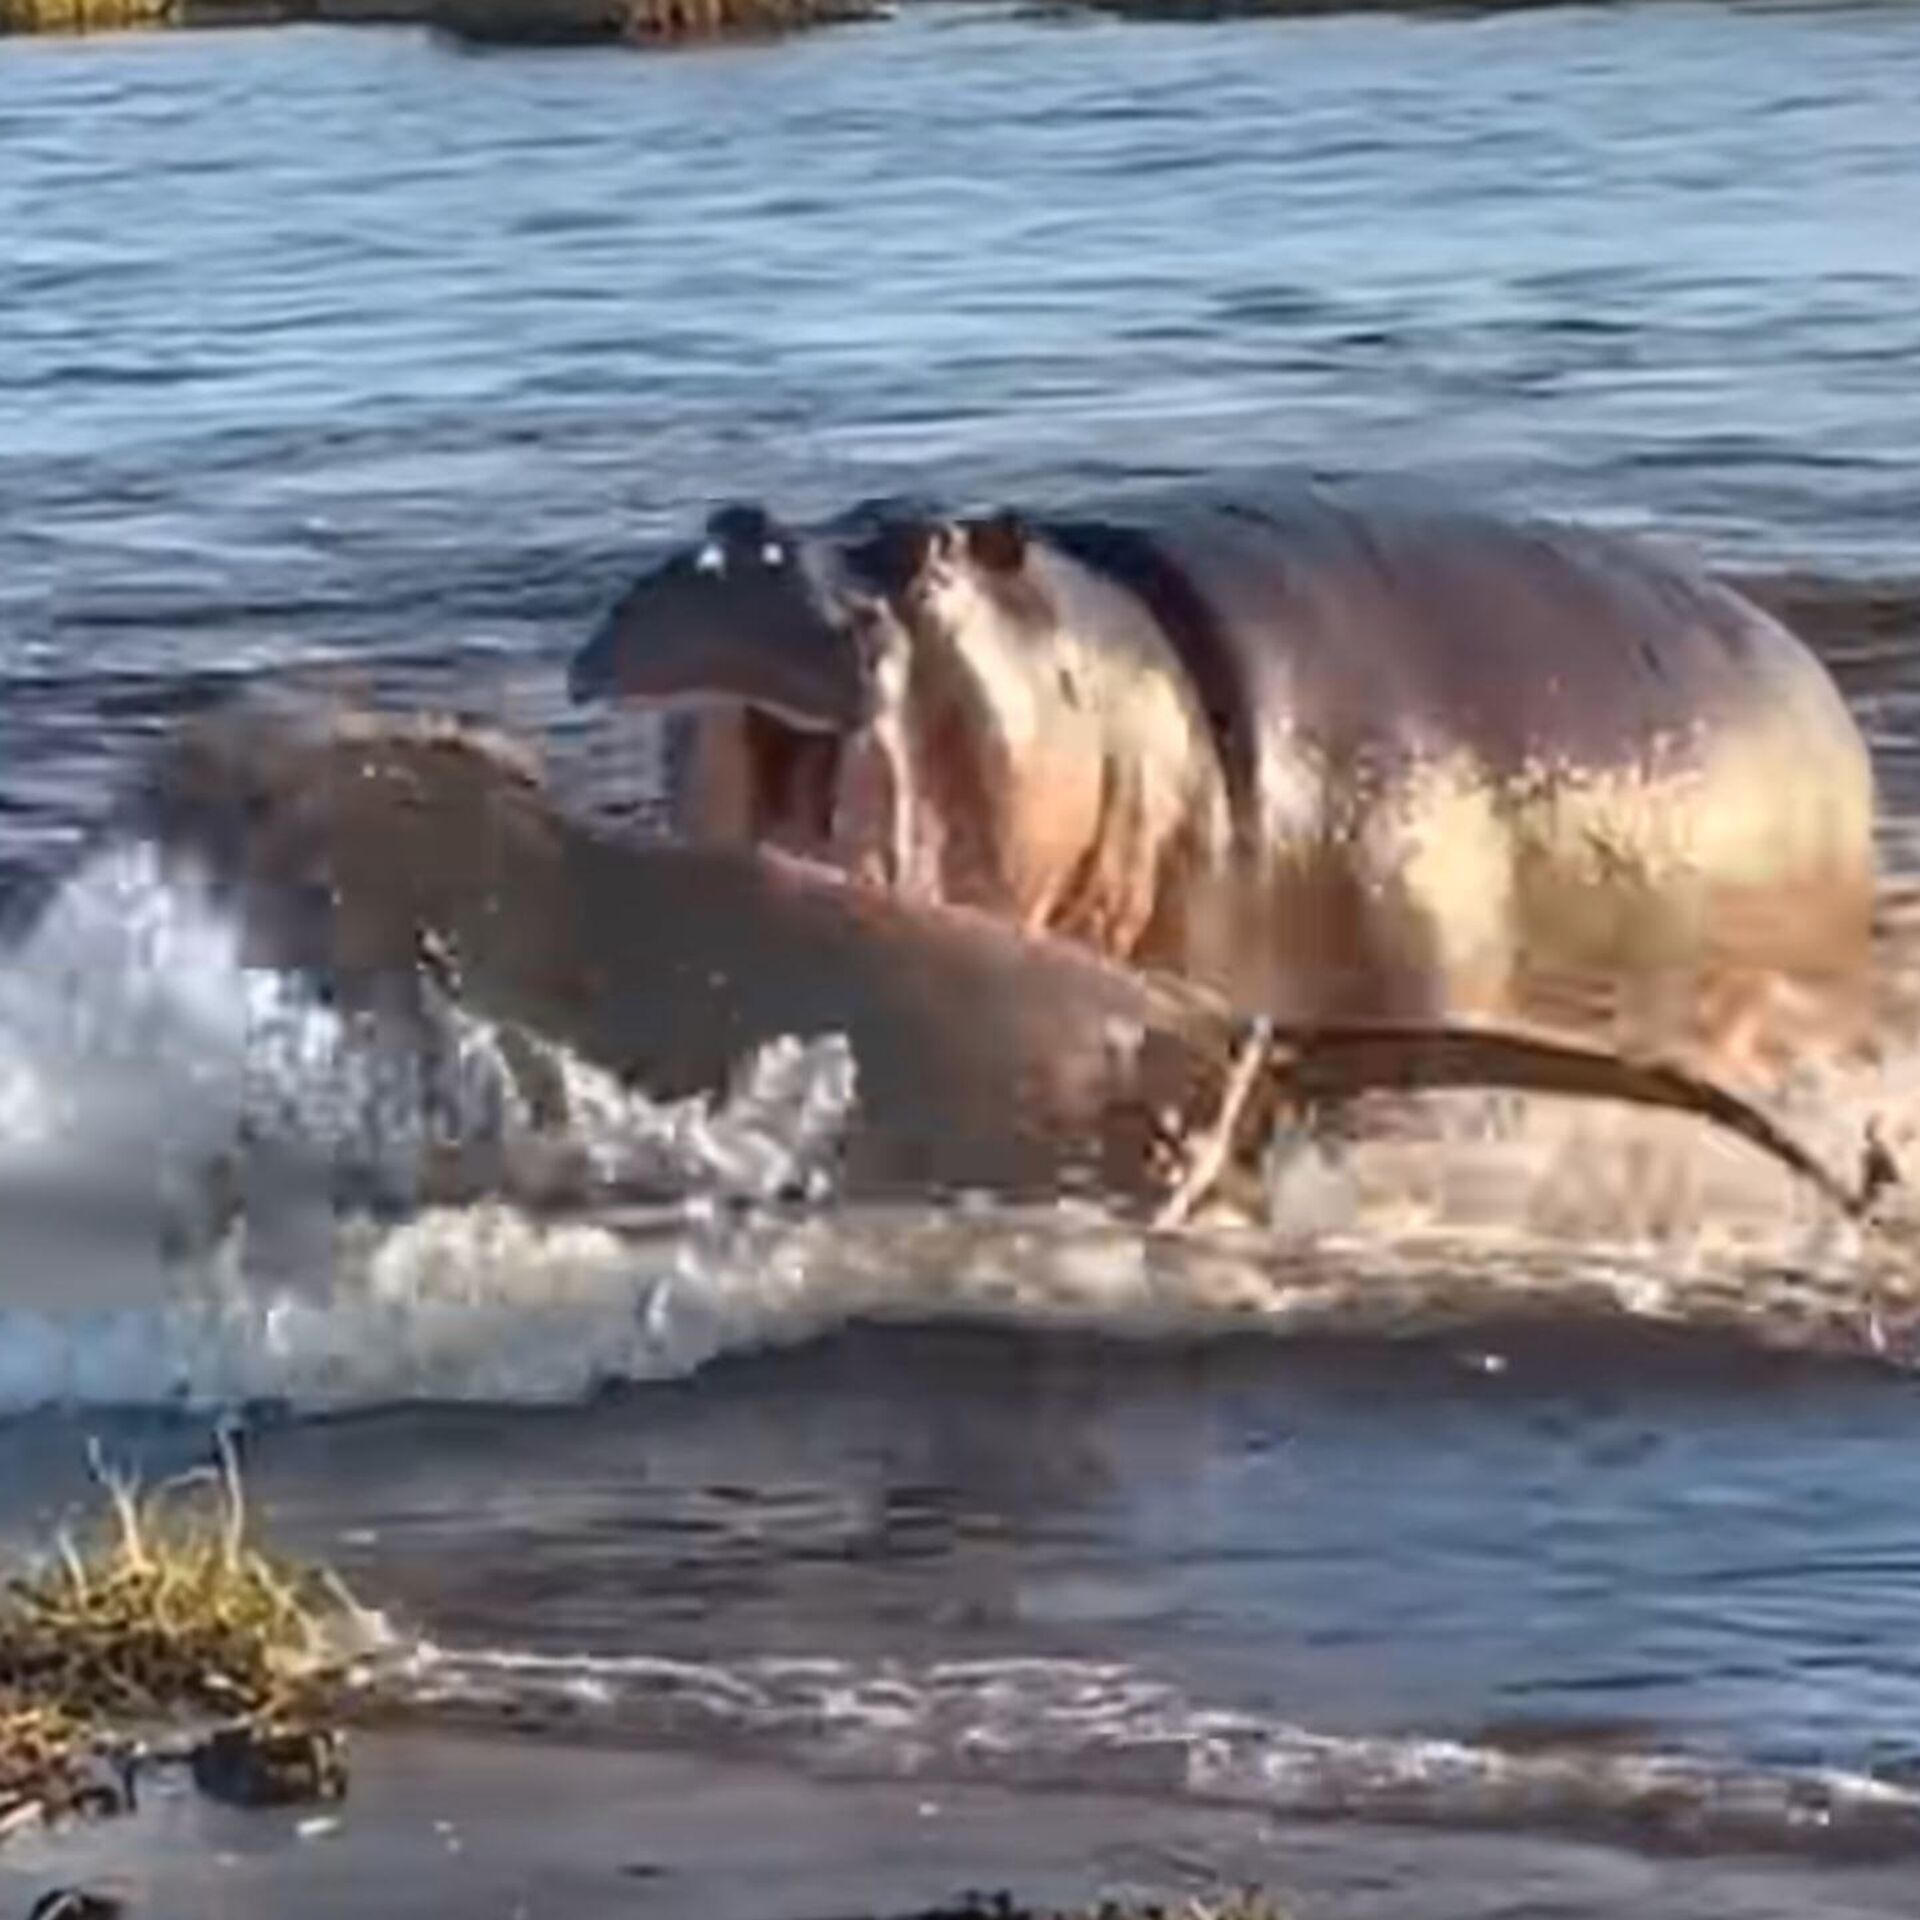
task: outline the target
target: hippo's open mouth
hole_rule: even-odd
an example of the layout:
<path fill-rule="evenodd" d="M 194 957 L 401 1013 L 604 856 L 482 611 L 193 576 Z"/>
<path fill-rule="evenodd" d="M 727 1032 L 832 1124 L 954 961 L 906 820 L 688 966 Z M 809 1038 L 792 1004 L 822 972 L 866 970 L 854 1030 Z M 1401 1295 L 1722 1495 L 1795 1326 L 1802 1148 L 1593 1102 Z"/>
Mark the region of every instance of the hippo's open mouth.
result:
<path fill-rule="evenodd" d="M 870 728 L 837 731 L 792 723 L 788 717 L 749 701 L 710 699 L 677 716 L 670 799 L 677 831 L 696 842 L 769 846 L 872 884 L 894 888 L 904 879 L 898 848 L 904 798 L 898 768 Z"/>
<path fill-rule="evenodd" d="M 674 721 L 670 801 L 677 830 L 691 839 L 776 846 L 884 885 L 904 877 L 909 782 L 866 588 L 849 570 L 842 543 L 797 535 L 757 507 L 734 506 L 711 515 L 703 542 L 671 553 L 630 586 L 568 667 L 573 700 L 615 699 L 669 711 Z"/>
<path fill-rule="evenodd" d="M 683 799 L 698 813 L 703 797 L 708 811 L 723 809 L 731 796 L 739 809 L 741 836 L 758 843 L 771 843 L 815 858 L 830 857 L 834 836 L 837 791 L 845 743 L 842 733 L 799 723 L 789 713 L 751 701 L 707 700 L 692 718 L 691 764 L 683 772 L 689 788 Z"/>

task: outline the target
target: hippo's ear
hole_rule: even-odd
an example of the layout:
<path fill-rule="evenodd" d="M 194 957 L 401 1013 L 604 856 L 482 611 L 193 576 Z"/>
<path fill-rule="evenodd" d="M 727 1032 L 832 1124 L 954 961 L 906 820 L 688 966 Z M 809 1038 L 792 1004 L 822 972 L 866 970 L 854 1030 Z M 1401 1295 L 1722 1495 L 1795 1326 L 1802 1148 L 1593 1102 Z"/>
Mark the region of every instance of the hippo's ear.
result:
<path fill-rule="evenodd" d="M 967 550 L 976 563 L 991 572 L 1002 574 L 1018 573 L 1025 563 L 1028 543 L 1027 529 L 1017 514 L 1009 510 L 965 523 Z"/>
<path fill-rule="evenodd" d="M 887 596 L 908 593 L 925 573 L 938 548 L 938 531 L 933 522 L 918 520 L 883 523 L 876 532 L 847 549 L 846 558 L 851 575 L 871 589 Z"/>

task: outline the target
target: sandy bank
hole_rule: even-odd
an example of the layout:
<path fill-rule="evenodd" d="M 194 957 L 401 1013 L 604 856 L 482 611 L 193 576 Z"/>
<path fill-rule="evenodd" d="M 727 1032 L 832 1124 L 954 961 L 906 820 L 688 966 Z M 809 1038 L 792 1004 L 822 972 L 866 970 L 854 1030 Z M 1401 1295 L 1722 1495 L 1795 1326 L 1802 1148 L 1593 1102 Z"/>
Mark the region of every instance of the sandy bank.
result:
<path fill-rule="evenodd" d="M 524 1920 L 600 1920 L 600 1916 L 700 1915 L 702 1920 L 892 1920 L 979 1888 L 1005 1888 L 1033 1903 L 1191 1893 L 1257 1880 L 1281 1892 L 1304 1920 L 1456 1920 L 1550 1910 L 1565 1920 L 1633 1913 L 1734 1920 L 1889 1920 L 1912 1913 L 1911 1872 L 1896 1868 L 1814 1869 L 1772 1862 L 1646 1859 L 1598 1847 L 1539 1841 L 1278 1825 L 1253 1814 L 1096 1796 L 1018 1795 L 983 1788 L 825 1783 L 753 1766 L 525 1741 L 364 1732 L 356 1737 L 353 1792 L 337 1812 L 241 1812 L 182 1793 L 151 1797 L 136 1816 L 25 1839 L 0 1852 L 0 1915 L 24 1914 L 48 1888 L 80 1885 L 121 1896 L 130 1920 L 332 1920 L 332 1916 L 522 1916 Z"/>

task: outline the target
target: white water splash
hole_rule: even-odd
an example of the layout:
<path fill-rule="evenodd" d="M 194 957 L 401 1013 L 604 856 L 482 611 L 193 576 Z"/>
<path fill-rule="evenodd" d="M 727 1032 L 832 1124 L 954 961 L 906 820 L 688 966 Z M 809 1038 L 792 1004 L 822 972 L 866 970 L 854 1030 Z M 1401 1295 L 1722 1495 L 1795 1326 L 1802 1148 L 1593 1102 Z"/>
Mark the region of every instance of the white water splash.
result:
<path fill-rule="evenodd" d="M 662 1659 L 451 1650 L 424 1644 L 388 1664 L 374 1686 L 387 1697 L 426 1715 L 675 1746 L 740 1746 L 844 1775 L 1117 1791 L 1260 1809 L 1281 1818 L 1359 1818 L 1445 1826 L 1572 1832 L 1707 1851 L 1920 1856 L 1920 1792 L 1846 1770 L 1763 1766 L 1673 1752 L 1545 1743 L 1522 1749 L 1435 1734 L 1331 1735 L 1262 1714 L 1213 1708 L 1124 1663 L 1025 1657 L 915 1664 L 772 1657 L 720 1665 Z"/>
<path fill-rule="evenodd" d="M 565 1177 L 579 1198 L 642 1189 L 688 1205 L 823 1193 L 856 1090 L 851 1052 L 839 1037 L 777 1042 L 746 1061 L 726 1099 L 656 1103 L 556 1049 L 532 1049 L 563 1089 L 568 1128 L 556 1137 L 534 1126 L 499 1032 L 452 1006 L 437 1009 L 428 1040 L 335 1011 L 290 977 L 248 963 L 239 929 L 192 874 L 168 867 L 150 846 L 131 842 L 105 850 L 70 879 L 26 940 L 0 963 L 0 1410 L 60 1400 L 218 1402 L 267 1396 L 329 1406 L 427 1394 L 545 1398 L 574 1393 L 604 1377 L 677 1371 L 705 1357 L 648 1325 L 647 1308 L 677 1257 L 588 1225 L 545 1226 L 490 1200 L 455 1209 L 420 1208 L 453 1155 L 463 1180 Z"/>
<path fill-rule="evenodd" d="M 1147 1236 L 1088 1207 L 790 1207 L 763 1203 L 821 1198 L 857 1091 L 854 1060 L 837 1038 L 780 1042 L 746 1063 L 727 1099 L 658 1104 L 558 1050 L 531 1049 L 564 1091 L 565 1135 L 534 1129 L 498 1032 L 454 1008 L 441 1008 L 427 1049 L 330 1009 L 288 977 L 248 964 L 238 929 L 198 885 L 137 844 L 107 850 L 72 878 L 26 941 L 0 960 L 0 1411 L 59 1401 L 216 1404 L 265 1398 L 327 1409 L 418 1397 L 563 1401 L 608 1382 L 680 1375 L 722 1352 L 800 1338 L 860 1317 L 989 1317 L 1151 1335 L 1246 1328 L 1401 1332 L 1515 1312 L 1625 1315 L 1733 1329 L 1747 1337 L 1860 1352 L 1902 1346 L 1915 1298 L 1905 1241 L 1848 1227 L 1753 1150 L 1684 1116 L 1516 1096 L 1472 1094 L 1362 1104 L 1365 1135 L 1328 1147 L 1294 1141 L 1275 1160 L 1279 1231 Z M 1798 1113 L 1841 1142 L 1867 1110 L 1920 1112 L 1920 1055 L 1907 1055 L 1862 1087 L 1812 1089 Z M 651 1206 L 545 1217 L 511 1197 L 559 1161 L 574 1199 L 647 1194 Z M 451 1144 L 503 1183 L 456 1204 L 431 1205 L 433 1155 Z"/>

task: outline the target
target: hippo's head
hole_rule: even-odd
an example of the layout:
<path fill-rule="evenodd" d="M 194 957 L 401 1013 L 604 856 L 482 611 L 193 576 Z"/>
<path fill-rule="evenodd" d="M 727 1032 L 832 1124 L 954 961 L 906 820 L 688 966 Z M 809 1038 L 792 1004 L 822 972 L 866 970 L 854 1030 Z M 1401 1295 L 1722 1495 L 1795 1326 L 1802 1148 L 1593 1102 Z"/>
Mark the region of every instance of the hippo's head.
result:
<path fill-rule="evenodd" d="M 887 505 L 868 509 L 841 545 L 835 572 L 841 616 L 866 625 L 892 623 L 917 640 L 953 643 L 960 628 L 983 615 L 1018 626 L 1046 620 L 1048 609 L 1031 568 L 1029 536 L 1023 520 L 1010 511 L 954 518 L 914 506 Z"/>
<path fill-rule="evenodd" d="M 864 502 L 824 527 L 799 533 L 756 505 L 730 505 L 710 515 L 701 541 L 670 553 L 625 592 L 569 666 L 569 690 L 575 702 L 612 698 L 665 709 L 694 709 L 681 737 L 691 746 L 672 802 L 682 828 L 699 838 L 770 840 L 850 868 L 873 872 L 876 849 L 892 848 L 903 773 L 886 720 L 902 698 L 914 581 L 938 523 L 928 512 L 893 501 Z M 890 854 L 876 865 L 894 870 Z"/>
<path fill-rule="evenodd" d="M 700 543 L 671 553 L 625 592 L 569 666 L 569 691 L 576 702 L 611 697 L 664 706 L 729 704 L 750 707 L 799 732 L 843 733 L 857 727 L 866 716 L 869 689 L 857 648 L 836 608 L 818 544 L 796 536 L 757 505 L 732 505 L 713 513 Z"/>

